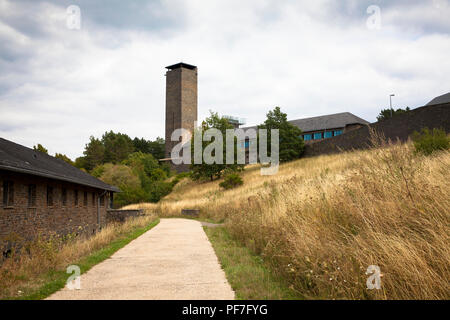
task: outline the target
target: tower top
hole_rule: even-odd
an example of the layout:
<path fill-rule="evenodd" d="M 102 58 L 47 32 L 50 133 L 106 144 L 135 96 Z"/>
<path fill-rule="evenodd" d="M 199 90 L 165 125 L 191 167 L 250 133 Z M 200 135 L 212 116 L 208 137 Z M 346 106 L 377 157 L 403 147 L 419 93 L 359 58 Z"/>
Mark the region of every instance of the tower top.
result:
<path fill-rule="evenodd" d="M 186 68 L 192 70 L 198 69 L 197 68 L 196 66 L 181 62 L 176 64 L 168 66 L 165 68 L 171 70 L 181 68 Z"/>

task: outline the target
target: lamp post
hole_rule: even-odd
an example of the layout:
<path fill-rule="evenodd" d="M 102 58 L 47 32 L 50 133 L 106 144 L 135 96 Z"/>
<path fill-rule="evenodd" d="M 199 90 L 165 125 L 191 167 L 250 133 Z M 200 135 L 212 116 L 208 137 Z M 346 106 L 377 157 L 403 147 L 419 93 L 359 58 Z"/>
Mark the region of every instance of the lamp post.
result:
<path fill-rule="evenodd" d="M 390 107 L 391 119 L 392 117 L 392 97 L 396 95 L 394 94 L 390 94 Z"/>

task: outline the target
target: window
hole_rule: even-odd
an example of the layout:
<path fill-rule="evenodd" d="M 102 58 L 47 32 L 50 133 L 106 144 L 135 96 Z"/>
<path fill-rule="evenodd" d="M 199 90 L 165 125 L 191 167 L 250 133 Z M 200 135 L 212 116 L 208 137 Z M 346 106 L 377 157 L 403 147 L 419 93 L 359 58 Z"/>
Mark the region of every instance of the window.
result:
<path fill-rule="evenodd" d="M 247 141 L 245 141 L 244 146 L 245 148 L 249 148 L 250 143 L 247 139 Z"/>
<path fill-rule="evenodd" d="M 311 136 L 312 138 L 311 134 L 305 134 L 304 136 L 303 134 L 303 139 L 306 141 L 311 140 Z"/>
<path fill-rule="evenodd" d="M 324 134 L 324 138 L 331 138 L 333 136 L 333 132 L 331 131 L 325 131 Z"/>
<path fill-rule="evenodd" d="M 92 196 L 92 205 L 95 206 L 96 205 L 95 198 L 95 194 L 93 191 Z"/>
<path fill-rule="evenodd" d="M 114 197 L 114 193 L 112 192 L 110 192 L 110 200 L 109 207 L 112 208 L 113 208 L 114 204 L 114 199 L 113 201 Z"/>
<path fill-rule="evenodd" d="M 78 206 L 78 190 L 74 190 L 74 206 Z"/>
<path fill-rule="evenodd" d="M 62 205 L 65 206 L 67 205 L 67 190 L 66 188 L 62 188 L 62 192 L 61 196 L 62 200 Z"/>
<path fill-rule="evenodd" d="M 102 206 L 102 208 L 105 204 L 105 196 L 103 195 L 101 196 L 100 197 L 100 206 Z"/>
<path fill-rule="evenodd" d="M 314 140 L 321 139 L 322 139 L 322 133 L 320 132 L 318 133 L 314 133 Z"/>
<path fill-rule="evenodd" d="M 83 206 L 87 206 L 88 204 L 88 192 L 85 191 L 84 193 Z"/>
<path fill-rule="evenodd" d="M 37 185 L 32 184 L 28 185 L 28 207 L 36 207 L 36 186 Z"/>
<path fill-rule="evenodd" d="M 338 135 L 342 134 L 342 130 L 335 130 L 334 132 L 334 136 L 338 136 Z"/>
<path fill-rule="evenodd" d="M 11 181 L 4 181 L 3 184 L 3 206 L 7 207 L 15 205 L 14 204 L 14 183 Z"/>
<path fill-rule="evenodd" d="M 53 206 L 53 187 L 51 186 L 47 186 L 47 206 Z"/>

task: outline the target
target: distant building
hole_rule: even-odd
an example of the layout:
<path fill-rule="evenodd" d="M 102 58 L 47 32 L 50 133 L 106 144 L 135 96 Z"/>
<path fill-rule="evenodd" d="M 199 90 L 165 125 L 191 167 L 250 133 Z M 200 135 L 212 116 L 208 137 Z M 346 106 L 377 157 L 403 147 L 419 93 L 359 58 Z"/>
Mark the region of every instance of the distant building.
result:
<path fill-rule="evenodd" d="M 360 128 L 361 126 L 368 125 L 369 122 L 348 112 L 340 113 L 301 119 L 291 120 L 289 122 L 302 130 L 302 134 L 301 136 L 306 143 L 312 143 L 343 134 L 343 133 Z M 243 146 L 247 149 L 251 142 L 246 138 L 245 141 L 241 142 Z M 241 128 L 245 131 L 249 129 L 257 129 L 256 125 L 251 127 Z"/>
<path fill-rule="evenodd" d="M 11 242 L 11 237 L 18 237 L 28 241 L 39 234 L 46 235 L 53 232 L 60 234 L 74 233 L 79 234 L 90 234 L 94 233 L 106 224 L 107 209 L 113 206 L 113 193 L 121 191 L 117 188 L 109 185 L 61 160 L 40 152 L 0 138 L 0 194 L 2 198 L 0 209 L 0 247 L 5 252 L 5 246 Z"/>
<path fill-rule="evenodd" d="M 344 113 L 339 113 L 327 115 L 308 118 L 294 120 L 288 121 L 302 130 L 302 137 L 306 143 L 310 143 L 337 136 L 346 132 L 357 129 L 364 125 L 368 125 L 369 122 L 348 112 L 342 112 Z"/>

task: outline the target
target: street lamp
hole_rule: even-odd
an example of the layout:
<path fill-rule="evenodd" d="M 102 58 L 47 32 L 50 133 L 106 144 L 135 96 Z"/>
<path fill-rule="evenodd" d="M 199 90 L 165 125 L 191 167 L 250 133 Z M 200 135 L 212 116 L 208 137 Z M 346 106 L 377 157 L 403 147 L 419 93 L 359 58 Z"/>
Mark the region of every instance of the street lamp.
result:
<path fill-rule="evenodd" d="M 392 117 L 392 97 L 396 95 L 394 94 L 390 94 L 390 107 L 391 119 Z"/>

